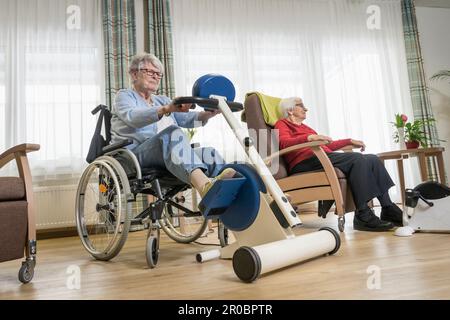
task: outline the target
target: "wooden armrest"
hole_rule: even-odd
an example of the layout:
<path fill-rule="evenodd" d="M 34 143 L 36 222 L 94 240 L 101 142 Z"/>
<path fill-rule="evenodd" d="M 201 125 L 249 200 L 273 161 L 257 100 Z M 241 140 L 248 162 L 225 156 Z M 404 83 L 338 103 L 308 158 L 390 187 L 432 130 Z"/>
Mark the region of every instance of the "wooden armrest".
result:
<path fill-rule="evenodd" d="M 26 153 L 40 150 L 40 145 L 36 144 L 20 144 L 9 149 L 0 155 L 0 169 L 6 164 L 13 159 L 16 160 L 19 176 L 23 179 L 25 187 L 25 198 L 27 202 L 28 218 L 28 227 L 27 236 L 28 240 L 25 244 L 26 248 L 25 251 L 27 258 L 29 258 L 32 250 L 32 245 L 36 239 L 35 209 L 35 207 L 32 184 L 32 177 Z"/>
<path fill-rule="evenodd" d="M 329 144 L 325 141 L 312 141 L 314 142 L 310 142 L 294 145 L 274 153 L 264 159 L 265 164 L 270 164 L 272 159 L 276 157 L 278 157 L 291 152 L 297 150 L 305 148 L 309 148 L 318 149 L 319 146 Z"/>
<path fill-rule="evenodd" d="M 31 152 L 37 151 L 40 149 L 40 145 L 36 144 L 22 144 L 15 146 L 7 150 L 0 155 L 0 169 L 10 161 L 16 157 L 16 155 Z"/>
<path fill-rule="evenodd" d="M 273 158 L 286 154 L 295 150 L 303 149 L 308 147 L 311 148 L 314 154 L 318 159 L 322 166 L 326 177 L 330 185 L 333 196 L 336 203 L 336 207 L 339 208 L 337 212 L 344 212 L 344 208 L 342 195 L 342 191 L 340 187 L 338 178 L 335 169 L 326 153 L 320 146 L 329 144 L 325 141 L 316 141 L 295 145 L 287 148 L 275 153 L 264 159 L 264 162 L 269 166 Z M 352 146 L 346 146 L 349 147 L 352 149 Z"/>

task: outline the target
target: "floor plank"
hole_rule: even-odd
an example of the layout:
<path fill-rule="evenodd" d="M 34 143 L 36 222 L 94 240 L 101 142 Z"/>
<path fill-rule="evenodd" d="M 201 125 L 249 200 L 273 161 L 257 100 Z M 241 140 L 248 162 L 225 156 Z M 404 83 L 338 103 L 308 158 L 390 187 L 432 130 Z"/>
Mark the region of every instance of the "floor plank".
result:
<path fill-rule="evenodd" d="M 342 236 L 342 247 L 335 255 L 318 258 L 265 275 L 251 284 L 242 283 L 235 275 L 230 260 L 215 260 L 200 264 L 195 261 L 195 253 L 215 247 L 196 244 L 182 245 L 162 236 L 160 259 L 155 269 L 147 269 L 144 251 L 146 234 L 142 231 L 130 233 L 127 243 L 118 256 L 109 262 L 96 261 L 90 257 L 76 237 L 44 240 L 38 241 L 38 258 L 35 275 L 31 284 L 23 285 L 16 279 L 21 260 L 0 263 L 0 299 L 231 299 L 450 299 L 450 247 L 449 234 L 416 234 L 408 238 L 395 237 L 392 232 L 379 233 L 359 232 L 352 229 L 352 216 L 348 214 L 346 232 Z M 336 218 L 330 213 L 325 221 L 311 214 L 301 216 L 305 226 L 299 229 L 299 233 L 314 231 L 323 226 L 336 227 Z M 81 278 L 80 289 L 69 289 L 67 283 L 72 274 L 68 273 L 71 266 L 79 267 Z M 379 271 L 380 277 L 379 288 L 367 286 L 372 284 L 373 273 L 368 273 L 368 267 Z M 209 244 L 217 242 L 217 233 L 198 240 Z"/>

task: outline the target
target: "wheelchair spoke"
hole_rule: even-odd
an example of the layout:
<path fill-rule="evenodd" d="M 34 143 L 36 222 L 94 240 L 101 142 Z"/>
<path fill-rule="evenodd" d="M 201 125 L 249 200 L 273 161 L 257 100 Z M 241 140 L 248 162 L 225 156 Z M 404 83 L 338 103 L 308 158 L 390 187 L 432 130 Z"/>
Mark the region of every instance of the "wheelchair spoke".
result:
<path fill-rule="evenodd" d="M 166 203 L 160 222 L 161 227 L 169 237 L 178 242 L 187 243 L 194 241 L 203 234 L 207 226 L 207 222 L 200 213 L 194 212 L 187 208 L 185 208 L 180 203 L 172 202 L 173 205 Z"/>

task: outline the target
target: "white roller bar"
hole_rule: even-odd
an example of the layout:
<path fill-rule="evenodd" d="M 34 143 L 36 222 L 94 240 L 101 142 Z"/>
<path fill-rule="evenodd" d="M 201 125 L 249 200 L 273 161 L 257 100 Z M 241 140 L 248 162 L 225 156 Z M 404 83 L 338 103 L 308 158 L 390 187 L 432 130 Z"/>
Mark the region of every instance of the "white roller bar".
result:
<path fill-rule="evenodd" d="M 242 281 L 251 282 L 255 280 L 262 274 L 269 272 L 322 255 L 335 253 L 340 248 L 340 238 L 338 233 L 332 229 L 327 227 L 315 232 L 289 239 L 286 239 L 252 247 L 242 247 L 235 251 L 233 258 L 233 267 L 236 274 Z"/>
<path fill-rule="evenodd" d="M 220 257 L 221 253 L 219 249 L 212 249 L 214 250 L 205 251 L 197 254 L 196 257 L 196 261 L 199 262 L 204 262 L 215 259 Z"/>

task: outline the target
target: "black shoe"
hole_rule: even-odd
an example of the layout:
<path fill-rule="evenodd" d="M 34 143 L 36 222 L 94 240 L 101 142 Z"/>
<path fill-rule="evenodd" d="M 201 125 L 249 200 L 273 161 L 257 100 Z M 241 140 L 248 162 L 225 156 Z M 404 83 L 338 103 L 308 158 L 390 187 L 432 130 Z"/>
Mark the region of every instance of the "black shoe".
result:
<path fill-rule="evenodd" d="M 395 226 L 391 222 L 380 220 L 374 213 L 371 209 L 367 208 L 367 209 L 360 211 L 356 211 L 353 221 L 353 229 L 361 231 L 372 231 L 376 232 L 387 231 L 393 228 Z"/>
<path fill-rule="evenodd" d="M 392 222 L 395 226 L 403 226 L 403 213 L 401 209 L 395 204 L 393 204 L 387 207 L 382 207 L 381 213 L 380 216 L 381 220 Z"/>

